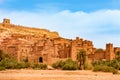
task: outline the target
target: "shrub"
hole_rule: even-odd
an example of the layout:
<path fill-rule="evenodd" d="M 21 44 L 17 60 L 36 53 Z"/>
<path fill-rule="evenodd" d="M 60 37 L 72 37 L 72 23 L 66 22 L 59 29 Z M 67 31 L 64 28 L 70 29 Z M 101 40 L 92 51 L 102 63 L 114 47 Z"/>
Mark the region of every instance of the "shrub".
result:
<path fill-rule="evenodd" d="M 76 62 L 74 61 L 71 60 L 73 59 L 68 59 L 65 61 L 57 61 L 57 62 L 52 64 L 52 67 L 59 69 L 68 70 L 74 70 L 78 69 L 78 66 Z"/>
<path fill-rule="evenodd" d="M 62 68 L 64 70 L 77 70 L 78 68 L 78 66 L 76 62 L 74 61 L 71 60 L 73 59 L 67 59 L 65 62 L 65 63 Z"/>
<path fill-rule="evenodd" d="M 98 61 L 92 62 L 93 67 L 94 66 L 98 65 L 102 65 L 112 67 L 118 70 L 120 70 L 120 61 L 116 59 L 109 61 Z"/>
<path fill-rule="evenodd" d="M 93 71 L 98 72 L 96 71 L 108 72 L 112 72 L 114 74 L 118 73 L 118 71 L 112 67 L 106 66 L 96 65 L 93 70 Z"/>
<path fill-rule="evenodd" d="M 5 67 L 7 69 L 14 69 L 16 67 L 17 63 L 18 62 L 14 59 L 10 58 L 6 58 L 4 59 L 0 62 L 0 66 Z"/>
<path fill-rule="evenodd" d="M 84 64 L 84 69 L 87 70 L 92 70 L 92 65 L 87 63 Z"/>
<path fill-rule="evenodd" d="M 40 69 L 45 70 L 47 67 L 47 65 L 42 63 L 43 64 L 39 64 L 40 68 Z"/>
<path fill-rule="evenodd" d="M 71 64 L 68 63 L 66 64 L 61 68 L 64 70 L 77 70 L 79 68 L 76 66 L 77 65 L 73 63 Z"/>
<path fill-rule="evenodd" d="M 102 71 L 105 72 L 113 72 L 114 68 L 112 67 L 106 66 L 102 66 Z"/>
<path fill-rule="evenodd" d="M 52 64 L 52 67 L 55 68 L 59 69 L 63 67 L 65 63 L 65 61 L 64 63 L 61 59 L 60 61 L 56 61 L 58 62 Z"/>
<path fill-rule="evenodd" d="M 43 64 L 33 64 L 35 65 L 31 68 L 36 69 L 40 69 L 45 70 L 47 67 L 47 65 L 42 63 Z"/>
<path fill-rule="evenodd" d="M 111 72 L 114 74 L 119 74 L 118 70 L 115 69 Z"/>
<path fill-rule="evenodd" d="M 17 63 L 16 67 L 14 68 L 19 69 L 23 68 L 23 67 L 22 63 Z"/>
<path fill-rule="evenodd" d="M 96 65 L 96 67 L 95 65 L 93 71 L 98 72 L 96 71 L 101 71 L 102 70 L 100 65 Z"/>
<path fill-rule="evenodd" d="M 5 70 L 5 67 L 0 66 L 0 71 Z"/>
<path fill-rule="evenodd" d="M 119 61 L 115 59 L 111 61 L 111 66 L 115 68 L 116 69 L 120 70 L 120 61 Z"/>
<path fill-rule="evenodd" d="M 16 63 L 18 64 L 14 67 L 17 69 L 28 68 L 29 68 L 29 63 L 21 62 L 20 63 Z"/>

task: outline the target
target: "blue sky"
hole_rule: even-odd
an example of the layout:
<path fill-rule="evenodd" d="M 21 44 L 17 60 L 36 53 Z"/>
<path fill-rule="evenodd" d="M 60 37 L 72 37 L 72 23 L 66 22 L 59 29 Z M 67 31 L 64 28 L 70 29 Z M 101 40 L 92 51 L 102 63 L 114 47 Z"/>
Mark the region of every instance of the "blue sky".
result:
<path fill-rule="evenodd" d="M 118 0 L 0 0 L 1 2 L 1 3 L 0 7 L 4 9 L 15 10 L 22 11 L 20 10 L 31 11 L 35 11 L 42 10 L 42 9 L 47 11 L 48 8 L 50 10 L 57 9 L 57 11 L 68 10 L 75 12 L 75 11 L 79 11 L 82 10 L 80 11 L 90 12 L 102 9 L 120 9 L 120 1 Z"/>
<path fill-rule="evenodd" d="M 70 38 L 74 39 L 77 35 L 78 36 L 85 39 L 92 40 L 97 48 L 105 48 L 105 44 L 109 42 L 114 44 L 114 46 L 120 46 L 120 4 L 120 0 L 0 0 L 0 20 L 2 23 L 2 19 L 5 18 L 9 18 L 11 19 L 11 23 L 23 25 L 36 27 L 41 28 L 46 28 L 51 30 L 52 31 L 58 31 L 61 37 Z"/>

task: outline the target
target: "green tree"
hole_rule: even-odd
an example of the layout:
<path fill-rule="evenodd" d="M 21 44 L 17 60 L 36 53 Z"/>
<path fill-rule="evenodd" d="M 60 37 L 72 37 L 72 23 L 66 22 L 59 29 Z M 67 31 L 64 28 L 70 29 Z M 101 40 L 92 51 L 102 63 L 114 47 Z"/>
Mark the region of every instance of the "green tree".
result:
<path fill-rule="evenodd" d="M 77 60 L 79 65 L 79 69 L 83 69 L 86 61 L 86 51 L 83 49 L 79 50 L 79 52 L 77 54 Z"/>

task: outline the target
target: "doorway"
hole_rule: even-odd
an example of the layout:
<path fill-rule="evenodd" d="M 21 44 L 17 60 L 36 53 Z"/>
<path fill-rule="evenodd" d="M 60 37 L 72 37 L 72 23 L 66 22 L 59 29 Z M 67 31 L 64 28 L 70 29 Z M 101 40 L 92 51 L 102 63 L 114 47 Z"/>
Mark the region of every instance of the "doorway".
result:
<path fill-rule="evenodd" d="M 43 63 L 43 58 L 41 57 L 39 57 L 39 62 L 42 63 Z"/>

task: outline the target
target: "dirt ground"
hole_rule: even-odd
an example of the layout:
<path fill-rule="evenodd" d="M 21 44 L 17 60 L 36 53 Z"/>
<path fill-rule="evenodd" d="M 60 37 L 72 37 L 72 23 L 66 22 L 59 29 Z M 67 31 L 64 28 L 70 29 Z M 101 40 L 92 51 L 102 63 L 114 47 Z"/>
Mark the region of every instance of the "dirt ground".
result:
<path fill-rule="evenodd" d="M 111 73 L 96 72 L 88 71 L 81 70 L 73 71 L 69 71 L 53 70 L 6 70 L 4 71 L 0 71 L 0 80 L 120 80 L 120 75 L 114 75 Z"/>

